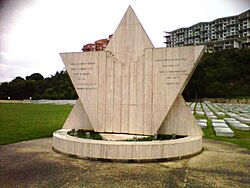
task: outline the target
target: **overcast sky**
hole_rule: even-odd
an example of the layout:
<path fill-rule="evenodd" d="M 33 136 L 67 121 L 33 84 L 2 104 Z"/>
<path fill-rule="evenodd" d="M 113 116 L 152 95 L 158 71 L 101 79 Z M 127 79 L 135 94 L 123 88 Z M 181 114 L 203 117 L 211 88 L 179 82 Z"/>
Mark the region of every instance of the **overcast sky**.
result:
<path fill-rule="evenodd" d="M 153 43 L 155 47 L 164 47 L 164 35 L 163 31 L 171 31 L 183 27 L 188 27 L 198 22 L 211 21 L 217 18 L 234 15 L 250 9 L 250 0 L 49 0 L 5 0 L 0 2 L 0 82 L 6 81 L 10 81 L 17 76 L 26 76 L 36 72 L 41 73 L 45 78 L 55 73 L 57 71 L 61 71 L 64 67 L 63 63 L 59 55 L 60 52 L 80 52 L 83 45 L 102 38 L 106 38 L 114 32 L 120 21 L 128 6 L 131 5 Z"/>

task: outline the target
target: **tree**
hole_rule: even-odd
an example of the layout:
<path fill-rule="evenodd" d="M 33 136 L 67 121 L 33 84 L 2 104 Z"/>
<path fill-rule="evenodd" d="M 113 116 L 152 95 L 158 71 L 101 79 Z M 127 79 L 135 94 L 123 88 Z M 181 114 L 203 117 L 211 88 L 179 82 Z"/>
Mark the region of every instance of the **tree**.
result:
<path fill-rule="evenodd" d="M 183 95 L 186 100 L 195 99 L 195 95 L 197 92 L 198 98 L 212 97 L 210 98 L 217 97 L 230 98 L 246 96 L 250 96 L 250 49 L 231 49 L 229 50 L 224 50 L 219 52 L 213 53 L 205 53 L 202 58 L 190 81 L 184 91 Z"/>
<path fill-rule="evenodd" d="M 34 73 L 29 76 L 26 76 L 26 80 L 42 80 L 45 78 L 39 73 Z"/>
<path fill-rule="evenodd" d="M 214 53 L 205 53 L 202 58 L 193 75 L 186 87 L 183 93 L 184 98 L 187 100 L 214 97 L 232 98 L 235 97 L 250 96 L 250 49 L 232 49 L 230 50 L 226 50 Z M 25 81 L 21 76 L 17 77 L 9 83 L 5 82 L 0 85 L 0 99 L 7 99 L 9 95 L 13 99 L 27 99 L 31 97 L 34 99 L 76 99 L 78 96 L 66 71 L 56 72 L 56 74 L 44 79 L 41 74 L 37 73 L 32 74 L 26 77 Z"/>
<path fill-rule="evenodd" d="M 10 82 L 20 81 L 25 80 L 21 77 L 19 76 L 17 77 L 13 80 Z"/>

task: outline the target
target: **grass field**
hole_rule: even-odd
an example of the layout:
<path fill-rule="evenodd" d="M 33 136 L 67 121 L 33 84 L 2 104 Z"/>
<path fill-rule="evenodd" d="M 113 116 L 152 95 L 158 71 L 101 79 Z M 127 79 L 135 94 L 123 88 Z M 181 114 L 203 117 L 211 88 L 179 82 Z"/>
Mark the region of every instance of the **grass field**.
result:
<path fill-rule="evenodd" d="M 68 115 L 72 108 L 72 106 L 68 105 L 63 105 L 41 104 L 23 104 L 19 103 L 15 104 L 8 104 L 0 103 L 0 145 L 13 143 L 32 139 L 46 137 L 50 137 L 54 131 L 61 128 Z"/>
<path fill-rule="evenodd" d="M 231 127 L 230 128 L 234 131 L 235 135 L 233 138 L 225 137 L 219 137 L 215 136 L 215 133 L 212 127 L 211 121 L 209 119 L 208 121 L 208 125 L 206 129 L 203 129 L 204 135 L 205 133 L 205 138 L 211 139 L 224 141 L 239 145 L 248 149 L 249 151 L 250 149 L 250 132 L 248 131 L 240 131 L 235 129 Z"/>
<path fill-rule="evenodd" d="M 47 137 L 51 137 L 53 132 L 58 129 L 62 128 L 63 124 L 72 108 L 72 106 L 68 105 L 37 104 L 23 104 L 19 103 L 15 104 L 8 104 L 0 103 L 0 145 L 8 144 L 37 138 Z M 235 138 L 216 137 L 210 121 L 209 119 L 207 129 L 203 129 L 204 135 L 205 138 L 219 140 L 234 143 L 246 148 L 250 150 L 250 132 L 243 131 L 239 131 L 232 128 L 235 133 Z M 203 116 L 199 116 L 195 114 L 196 118 L 204 118 Z"/>
<path fill-rule="evenodd" d="M 207 127 L 206 129 L 202 129 L 204 133 L 204 138 L 217 140 L 224 141 L 239 145 L 248 149 L 249 151 L 250 149 L 250 132 L 248 131 L 240 131 L 235 129 L 231 127 L 230 128 L 234 131 L 235 135 L 233 138 L 227 137 L 219 137 L 215 136 L 215 133 L 210 119 L 207 119 L 205 115 L 200 115 L 194 114 L 195 118 L 198 119 L 206 119 L 208 120 Z M 222 118 L 227 117 L 229 116 L 223 116 L 225 117 L 220 117 Z"/>

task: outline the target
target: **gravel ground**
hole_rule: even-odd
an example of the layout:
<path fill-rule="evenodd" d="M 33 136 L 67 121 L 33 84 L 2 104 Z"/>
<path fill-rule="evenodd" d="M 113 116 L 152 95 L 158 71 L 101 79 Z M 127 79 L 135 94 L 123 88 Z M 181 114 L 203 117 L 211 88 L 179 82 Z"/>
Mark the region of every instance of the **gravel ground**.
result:
<path fill-rule="evenodd" d="M 140 163 L 136 164 L 118 163 L 111 163 L 96 161 L 92 161 L 70 158 L 52 151 L 52 138 L 40 139 L 27 141 L 3 146 L 0 146 L 0 187 L 93 187 L 172 187 L 249 187 L 250 183 L 250 151 L 233 144 L 211 140 L 204 140 L 204 151 L 200 154 L 191 158 L 177 161 L 153 163 Z"/>

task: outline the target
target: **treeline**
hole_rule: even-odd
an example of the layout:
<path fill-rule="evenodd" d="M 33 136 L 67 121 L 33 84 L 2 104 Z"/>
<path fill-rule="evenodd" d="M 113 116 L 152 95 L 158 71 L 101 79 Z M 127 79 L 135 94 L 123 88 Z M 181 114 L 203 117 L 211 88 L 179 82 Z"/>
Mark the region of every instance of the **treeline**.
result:
<path fill-rule="evenodd" d="M 188 100 L 192 99 L 211 98 L 239 98 L 250 97 L 250 49 L 232 49 L 228 50 L 224 50 L 219 52 L 213 53 L 205 53 L 203 56 L 190 81 L 186 87 L 183 93 L 184 98 Z"/>
<path fill-rule="evenodd" d="M 5 82 L 0 85 L 0 99 L 7 99 L 9 98 L 13 100 L 16 99 L 31 99 L 29 98 L 36 99 L 73 99 L 77 98 L 77 95 L 70 79 L 66 71 L 62 71 L 60 72 L 56 72 L 56 74 L 51 76 L 52 77 L 45 78 L 40 74 L 39 73 L 35 73 L 31 75 L 26 77 L 25 79 L 21 77 L 16 77 L 15 79 L 10 82 Z"/>
<path fill-rule="evenodd" d="M 205 53 L 203 56 L 190 81 L 184 90 L 183 95 L 186 100 L 209 98 L 231 98 L 250 97 L 250 49 L 231 49 L 213 53 Z M 18 99 L 28 99 L 32 96 L 32 99 L 74 99 L 78 97 L 66 71 L 60 71 L 48 78 L 44 78 L 41 74 L 35 73 L 25 78 L 17 77 L 9 83 L 5 82 L 0 85 L 0 99 Z"/>

